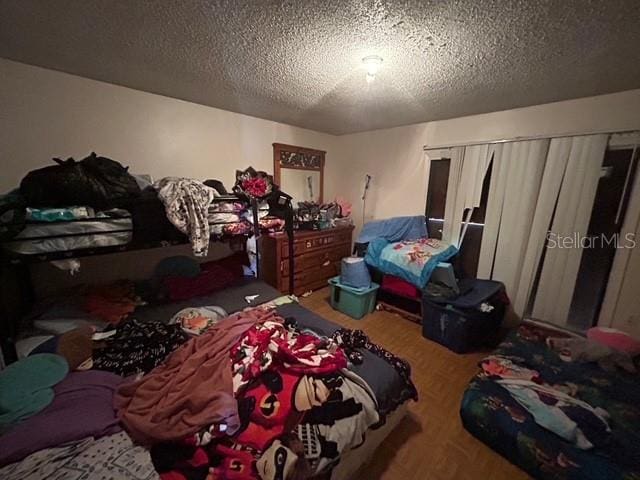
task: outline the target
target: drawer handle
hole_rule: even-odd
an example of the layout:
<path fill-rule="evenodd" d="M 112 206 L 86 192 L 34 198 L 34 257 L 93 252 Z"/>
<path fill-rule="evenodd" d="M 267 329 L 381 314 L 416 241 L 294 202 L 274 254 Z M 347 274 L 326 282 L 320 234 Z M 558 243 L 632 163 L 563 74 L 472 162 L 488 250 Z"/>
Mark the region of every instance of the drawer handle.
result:
<path fill-rule="evenodd" d="M 331 261 L 329 260 L 325 260 L 327 261 L 323 262 L 322 266 L 325 267 L 329 265 L 330 265 Z"/>

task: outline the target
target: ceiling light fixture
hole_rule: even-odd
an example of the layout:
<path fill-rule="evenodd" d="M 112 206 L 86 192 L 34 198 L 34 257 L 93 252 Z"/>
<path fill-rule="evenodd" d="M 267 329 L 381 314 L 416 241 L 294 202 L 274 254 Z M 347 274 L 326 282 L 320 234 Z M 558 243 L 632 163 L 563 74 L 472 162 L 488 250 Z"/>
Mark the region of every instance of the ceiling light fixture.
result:
<path fill-rule="evenodd" d="M 371 56 L 363 57 L 362 61 L 367 71 L 366 78 L 368 83 L 371 83 L 374 79 L 382 64 L 383 60 L 380 56 L 374 55 L 369 55 Z"/>

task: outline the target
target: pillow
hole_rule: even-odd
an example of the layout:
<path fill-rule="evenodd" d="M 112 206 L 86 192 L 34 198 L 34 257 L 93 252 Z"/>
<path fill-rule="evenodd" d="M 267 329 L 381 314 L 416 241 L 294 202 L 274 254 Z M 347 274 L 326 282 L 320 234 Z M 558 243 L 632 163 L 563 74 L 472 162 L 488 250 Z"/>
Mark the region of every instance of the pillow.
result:
<path fill-rule="evenodd" d="M 49 333 L 55 335 L 59 335 L 76 328 L 87 326 L 92 326 L 97 330 L 101 330 L 108 326 L 108 323 L 87 313 L 84 308 L 84 290 L 77 295 L 48 299 L 37 303 L 34 307 L 29 319 L 34 327 L 40 331 L 37 333 Z"/>
<path fill-rule="evenodd" d="M 68 365 L 65 359 L 60 356 L 52 354 L 40 354 L 25 358 L 11 364 L 0 372 L 0 435 L 20 421 L 28 418 L 45 408 L 54 399 L 54 391 L 52 387 L 64 379 L 68 372 Z M 0 448 L 1 453 L 4 448 Z"/>
<path fill-rule="evenodd" d="M 612 328 L 602 327 L 593 327 L 587 331 L 587 338 L 607 346 L 613 349 L 626 353 L 632 357 L 640 355 L 640 341 L 629 335 L 621 331 Z"/>
<path fill-rule="evenodd" d="M 108 325 L 107 323 L 99 320 L 83 319 L 70 319 L 60 318 L 58 319 L 50 319 L 34 320 L 33 325 L 42 331 L 56 335 L 61 335 L 77 328 L 86 327 L 92 327 L 97 330 L 102 330 Z"/>
<path fill-rule="evenodd" d="M 75 370 L 92 358 L 93 344 L 92 336 L 95 330 L 90 326 L 84 326 L 69 331 L 61 335 L 52 337 L 33 349 L 32 354 L 43 353 L 53 353 L 64 357 L 68 364 L 70 370 Z"/>
<path fill-rule="evenodd" d="M 26 357 L 35 349 L 49 340 L 53 338 L 53 335 L 35 335 L 37 336 L 32 336 L 18 340 L 16 342 L 15 346 L 18 359 L 21 359 Z"/>
<path fill-rule="evenodd" d="M 156 265 L 153 276 L 157 279 L 162 279 L 165 277 L 170 276 L 189 277 L 191 278 L 197 276 L 200 272 L 200 264 L 194 259 L 187 256 L 180 255 L 165 258 Z"/>
<path fill-rule="evenodd" d="M 191 307 L 183 309 L 176 313 L 169 322 L 169 324 L 179 323 L 185 332 L 192 335 L 199 335 L 213 325 L 217 323 L 222 319 L 228 316 L 227 312 L 219 306 L 210 306 L 208 307 Z"/>

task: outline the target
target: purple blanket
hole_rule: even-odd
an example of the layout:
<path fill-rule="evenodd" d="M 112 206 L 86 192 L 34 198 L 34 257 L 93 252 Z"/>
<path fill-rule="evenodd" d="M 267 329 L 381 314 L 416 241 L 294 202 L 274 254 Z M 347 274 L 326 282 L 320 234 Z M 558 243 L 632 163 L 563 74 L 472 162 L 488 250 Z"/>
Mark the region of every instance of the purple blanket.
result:
<path fill-rule="evenodd" d="M 113 408 L 113 396 L 117 386 L 124 380 L 120 376 L 104 371 L 73 372 L 54 387 L 54 400 L 43 410 L 13 427 L 10 431 L 0 437 L 0 466 L 18 461 L 36 451 L 89 437 L 99 437 L 119 432 L 121 428 Z"/>

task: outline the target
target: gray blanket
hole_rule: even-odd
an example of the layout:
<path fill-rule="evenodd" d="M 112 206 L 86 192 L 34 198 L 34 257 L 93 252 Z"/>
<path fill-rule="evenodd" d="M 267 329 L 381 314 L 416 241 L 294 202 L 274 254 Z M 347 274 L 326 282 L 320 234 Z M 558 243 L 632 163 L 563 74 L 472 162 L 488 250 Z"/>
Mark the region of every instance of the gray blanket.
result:
<path fill-rule="evenodd" d="M 148 450 L 143 447 L 134 445 L 128 435 L 124 431 L 120 433 L 96 439 L 90 437 L 83 440 L 54 448 L 41 450 L 30 455 L 21 461 L 6 466 L 0 469 L 0 478 L 7 480 L 47 480 L 51 479 L 66 480 L 114 479 L 125 480 L 150 480 L 160 478 L 154 469 Z"/>

